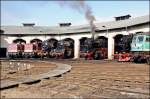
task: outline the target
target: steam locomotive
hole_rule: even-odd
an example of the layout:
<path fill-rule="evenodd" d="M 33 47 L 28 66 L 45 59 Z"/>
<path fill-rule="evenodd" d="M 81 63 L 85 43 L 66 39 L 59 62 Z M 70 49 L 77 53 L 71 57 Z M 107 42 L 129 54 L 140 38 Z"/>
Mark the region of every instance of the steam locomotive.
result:
<path fill-rule="evenodd" d="M 93 38 L 86 38 L 88 39 L 84 40 L 80 47 L 81 48 L 80 51 L 80 56 L 81 58 L 90 59 L 94 59 L 98 60 L 99 59 L 103 59 L 107 58 L 107 40 L 105 39 L 98 39 L 94 40 Z"/>
<path fill-rule="evenodd" d="M 47 57 L 52 58 L 58 58 L 56 59 L 60 58 L 64 58 L 62 59 L 69 58 L 73 58 L 74 56 L 74 49 L 73 51 L 74 47 L 73 42 L 69 41 L 65 41 L 61 40 L 57 42 L 52 42 L 48 47 L 48 42 L 46 41 L 45 40 L 42 44 L 43 51 L 48 52 L 47 55 Z"/>

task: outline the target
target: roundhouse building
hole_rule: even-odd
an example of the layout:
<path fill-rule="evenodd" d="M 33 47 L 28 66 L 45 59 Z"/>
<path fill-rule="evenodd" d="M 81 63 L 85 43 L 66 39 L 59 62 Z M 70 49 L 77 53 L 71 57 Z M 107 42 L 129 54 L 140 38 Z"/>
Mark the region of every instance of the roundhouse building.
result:
<path fill-rule="evenodd" d="M 71 26 L 71 24 L 65 24 L 67 25 L 60 24 L 60 26 L 53 27 L 45 26 L 37 26 L 33 23 L 24 23 L 23 26 L 1 26 L 0 33 L 0 42 L 1 56 L 7 56 L 7 50 L 8 44 L 10 44 L 14 42 L 19 39 L 20 39 L 25 43 L 30 43 L 35 40 L 43 41 L 46 40 L 50 39 L 61 40 L 68 39 L 68 38 L 74 41 L 74 58 L 79 58 L 80 48 L 80 40 L 83 38 L 91 38 L 92 36 L 90 25 L 83 25 L 75 26 Z M 113 59 L 115 41 L 115 37 L 118 35 L 128 35 L 132 33 L 141 32 L 149 32 L 149 25 L 150 21 L 149 19 L 149 15 L 137 17 L 135 18 L 129 18 L 132 16 L 128 15 L 127 16 L 123 16 L 115 17 L 116 20 L 108 22 L 100 23 L 95 23 L 96 28 L 95 29 L 95 38 L 102 37 L 106 38 L 108 41 L 108 59 Z"/>

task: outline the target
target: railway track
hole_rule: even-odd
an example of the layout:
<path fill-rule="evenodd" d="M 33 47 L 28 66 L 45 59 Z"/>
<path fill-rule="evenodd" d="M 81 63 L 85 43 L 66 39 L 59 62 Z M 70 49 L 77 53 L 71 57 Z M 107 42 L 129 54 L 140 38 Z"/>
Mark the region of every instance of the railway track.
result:
<path fill-rule="evenodd" d="M 59 60 L 59 62 L 64 63 L 66 63 L 72 66 L 72 70 L 70 72 L 59 77 L 54 77 L 50 79 L 46 79 L 36 84 L 30 85 L 21 85 L 18 89 L 18 91 L 23 90 L 23 92 L 32 92 L 32 94 L 38 94 L 42 97 L 61 98 L 59 97 L 70 98 L 146 98 L 148 99 L 150 95 L 149 94 L 149 89 L 150 84 L 149 77 L 149 66 L 148 66 L 144 64 L 130 64 L 113 62 L 109 61 L 110 62 L 104 61 L 91 61 L 71 60 Z M 55 60 L 51 61 L 54 62 L 58 62 Z M 32 98 L 34 97 L 30 97 L 28 98 Z M 12 93 L 14 92 L 9 92 Z"/>

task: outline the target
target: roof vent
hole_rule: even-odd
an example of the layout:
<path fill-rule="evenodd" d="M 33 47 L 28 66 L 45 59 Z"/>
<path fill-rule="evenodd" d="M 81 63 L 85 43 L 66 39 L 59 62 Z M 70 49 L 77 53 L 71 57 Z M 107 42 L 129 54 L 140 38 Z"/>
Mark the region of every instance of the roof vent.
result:
<path fill-rule="evenodd" d="M 35 24 L 36 23 L 23 23 L 23 26 L 33 27 Z"/>
<path fill-rule="evenodd" d="M 115 17 L 114 17 L 116 21 L 125 20 L 130 18 L 132 16 L 128 14 L 128 15 L 121 16 Z"/>
<path fill-rule="evenodd" d="M 59 23 L 59 26 L 62 27 L 68 27 L 72 24 L 70 23 Z"/>

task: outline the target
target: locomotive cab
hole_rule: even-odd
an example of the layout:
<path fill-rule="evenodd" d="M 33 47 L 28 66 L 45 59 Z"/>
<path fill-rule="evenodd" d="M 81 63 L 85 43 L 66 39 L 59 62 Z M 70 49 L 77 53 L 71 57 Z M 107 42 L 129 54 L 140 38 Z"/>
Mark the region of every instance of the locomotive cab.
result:
<path fill-rule="evenodd" d="M 150 36 L 148 35 L 135 35 L 133 38 L 131 45 L 131 51 L 149 51 L 149 47 L 150 47 L 149 43 L 150 41 Z"/>
<path fill-rule="evenodd" d="M 150 35 L 147 33 L 142 33 L 138 34 L 135 34 L 132 40 L 131 46 L 132 60 L 132 61 L 140 63 L 138 62 L 142 63 L 140 62 L 146 62 L 146 60 L 149 65 L 150 61 L 150 54 L 149 56 L 150 52 Z"/>

